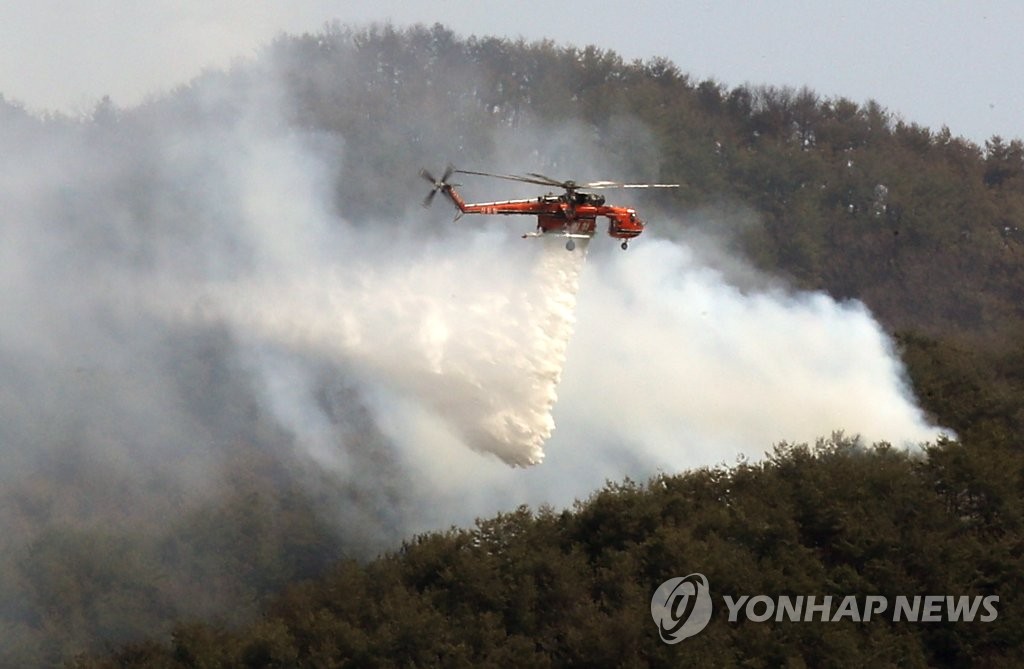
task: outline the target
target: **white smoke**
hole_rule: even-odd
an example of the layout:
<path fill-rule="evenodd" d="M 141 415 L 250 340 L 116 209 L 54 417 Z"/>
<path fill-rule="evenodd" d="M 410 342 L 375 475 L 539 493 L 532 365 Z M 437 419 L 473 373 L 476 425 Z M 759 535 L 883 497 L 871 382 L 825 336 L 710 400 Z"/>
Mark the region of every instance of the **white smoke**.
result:
<path fill-rule="evenodd" d="M 324 365 L 358 384 L 379 428 L 394 444 L 397 465 L 409 473 L 413 528 L 444 526 L 522 503 L 568 504 L 609 480 L 731 461 L 743 454 L 755 457 L 779 441 L 810 441 L 840 431 L 904 445 L 933 440 L 939 433 L 916 408 L 886 335 L 860 302 L 838 303 L 823 294 L 792 291 L 707 242 L 660 239 L 649 232 L 622 254 L 612 240 L 596 238 L 597 253 L 583 272 L 586 247 L 569 254 L 558 239 L 521 241 L 516 234 L 533 224 L 519 219 L 468 217 L 455 224 L 411 218 L 400 226 L 348 221 L 331 211 L 324 194 L 307 185 L 326 183 L 331 162 L 311 155 L 295 137 L 259 137 L 237 164 L 242 176 L 229 178 L 247 207 L 241 240 L 258 260 L 246 271 L 177 291 L 172 316 L 196 326 L 220 322 L 231 327 L 262 384 L 267 404 L 312 460 L 346 478 L 362 475 L 340 443 L 345 439 L 317 396 Z M 525 473 L 506 468 L 540 464 L 547 452 L 550 461 Z M 415 231 L 427 226 L 442 226 L 428 234 Z"/>
<path fill-rule="evenodd" d="M 612 434 L 670 469 L 699 463 L 708 464 L 743 453 L 758 456 L 769 444 L 784 440 L 809 442 L 838 430 L 860 435 L 865 441 L 889 441 L 902 446 L 936 439 L 937 433 L 914 404 L 887 336 L 861 302 L 838 303 L 823 294 L 788 291 L 768 283 L 762 288 L 740 289 L 688 245 L 649 237 L 626 253 L 604 258 L 585 275 L 579 314 L 579 330 L 572 347 L 562 395 L 572 398 L 562 422 L 575 422 L 587 433 Z M 602 412 L 585 408 L 603 405 Z"/>
<path fill-rule="evenodd" d="M 518 234 L 534 226 L 527 218 L 464 217 L 458 224 L 420 211 L 392 221 L 350 215 L 334 201 L 337 176 L 347 157 L 342 138 L 297 130 L 279 117 L 278 88 L 257 77 L 228 95 L 214 86 L 193 101 L 202 123 L 189 126 L 138 116 L 139 149 L 104 148 L 113 158 L 94 189 L 102 195 L 102 207 L 72 209 L 109 237 L 74 238 L 76 232 L 37 224 L 71 172 L 87 174 L 97 148 L 81 139 L 58 146 L 31 159 L 40 166 L 28 188 L 8 189 L 18 211 L 3 272 L 19 290 L 8 293 L 7 358 L 26 360 L 73 351 L 107 375 L 112 366 L 131 369 L 137 393 L 115 393 L 101 413 L 83 409 L 86 423 L 153 426 L 165 452 L 181 441 L 202 442 L 210 430 L 245 433 L 242 411 L 225 418 L 203 405 L 175 400 L 197 384 L 182 368 L 176 339 L 161 340 L 158 323 L 177 333 L 230 331 L 231 359 L 250 373 L 261 411 L 288 434 L 303 457 L 335 476 L 364 485 L 392 466 L 407 506 L 397 527 L 417 529 L 460 522 L 520 503 L 568 504 L 609 480 L 730 461 L 742 453 L 755 456 L 780 440 L 810 441 L 838 430 L 902 444 L 931 439 L 938 435 L 915 407 L 887 338 L 862 305 L 790 291 L 760 276 L 720 249 L 654 237 L 657 230 L 679 227 L 643 208 L 650 230 L 622 254 L 604 235 L 593 241 L 588 265 L 584 246 L 569 254 L 557 240 L 520 240 Z M 535 129 L 524 123 L 494 143 L 534 163 L 521 167 L 589 178 L 611 163 L 587 134 L 572 126 Z M 390 448 L 388 458 L 368 460 L 349 422 L 353 405 L 363 404 Z M 133 179 L 152 176 L 142 213 L 117 199 Z M 395 177 L 379 176 L 382 197 L 421 197 L 394 187 Z M 234 116 L 203 111 L 222 104 L 225 95 L 250 113 Z M 76 292 L 50 309 L 31 295 L 67 295 L 66 287 Z M 60 393 L 86 397 L 96 384 L 74 383 Z M 50 328 L 70 312 L 78 315 L 75 328 Z M 33 283 L 46 265 L 62 268 L 45 283 Z M 136 429 L 122 451 L 147 444 Z M 619 122 L 623 140 L 645 131 Z M 7 431 L 29 434 L 32 427 L 14 420 Z M 166 125 L 169 131 L 150 136 L 147 122 Z M 239 376 L 223 392 L 246 392 Z M 536 147 L 553 147 L 557 165 Z"/>
<path fill-rule="evenodd" d="M 335 239 L 335 259 L 318 266 L 305 258 L 287 274 L 253 278 L 202 290 L 203 314 L 230 322 L 245 339 L 270 339 L 276 344 L 320 354 L 346 367 L 366 383 L 383 386 L 428 410 L 450 430 L 452 437 L 471 449 L 495 455 L 510 465 L 528 466 L 542 462 L 544 444 L 554 429 L 551 413 L 574 320 L 575 302 L 585 245 L 570 254 L 558 242 L 537 248 L 533 258 L 521 253 L 514 263 L 500 262 L 501 248 L 512 242 L 507 235 L 470 232 L 460 239 L 446 239 L 443 244 L 393 245 L 390 259 L 358 257 L 365 233 L 346 226 Z M 296 414 L 287 402 L 275 401 L 282 418 Z M 301 421 L 287 420 L 302 433 L 309 432 Z M 312 444 L 323 440 L 306 438 Z"/>

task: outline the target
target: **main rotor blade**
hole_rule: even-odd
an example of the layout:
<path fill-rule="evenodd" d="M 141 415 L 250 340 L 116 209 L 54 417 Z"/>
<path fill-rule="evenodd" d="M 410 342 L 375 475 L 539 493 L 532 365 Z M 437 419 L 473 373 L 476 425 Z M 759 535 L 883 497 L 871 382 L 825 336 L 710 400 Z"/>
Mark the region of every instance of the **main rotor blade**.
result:
<path fill-rule="evenodd" d="M 681 184 L 635 184 L 603 180 L 581 184 L 571 181 L 561 181 L 539 173 L 527 173 L 527 176 L 497 174 L 477 171 L 456 169 L 452 173 L 458 173 L 488 177 L 526 183 L 560 188 L 568 190 L 589 189 L 634 188 L 678 188 Z M 444 181 L 449 176 L 447 172 Z"/>
<path fill-rule="evenodd" d="M 565 188 L 569 186 L 573 182 L 567 181 L 560 181 L 542 174 L 536 173 L 526 173 L 530 176 L 547 182 L 548 186 L 549 185 L 557 186 Z"/>
<path fill-rule="evenodd" d="M 438 191 L 437 189 L 432 189 L 428 194 L 421 205 L 425 208 L 430 206 Z"/>
<path fill-rule="evenodd" d="M 453 172 L 457 173 L 482 176 L 539 185 L 563 187 L 563 183 L 548 179 L 543 180 L 514 175 L 504 175 L 475 171 L 458 169 Z"/>
<path fill-rule="evenodd" d="M 586 189 L 600 189 L 623 188 L 675 188 L 680 187 L 680 184 L 634 184 L 606 181 L 598 181 L 580 185 L 577 188 Z"/>
<path fill-rule="evenodd" d="M 420 176 L 432 184 L 436 184 L 436 181 L 432 175 L 424 168 L 419 171 Z"/>

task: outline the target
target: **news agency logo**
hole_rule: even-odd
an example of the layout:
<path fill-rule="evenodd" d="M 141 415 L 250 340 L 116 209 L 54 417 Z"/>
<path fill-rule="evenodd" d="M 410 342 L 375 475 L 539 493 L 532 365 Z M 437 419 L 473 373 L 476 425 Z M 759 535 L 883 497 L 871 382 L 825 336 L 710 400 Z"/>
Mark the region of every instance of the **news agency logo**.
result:
<path fill-rule="evenodd" d="M 712 604 L 707 578 L 699 573 L 694 573 L 684 577 L 675 577 L 664 582 L 655 591 L 651 601 L 651 614 L 658 627 L 661 640 L 668 644 L 675 644 L 702 631 L 710 620 L 712 612 Z"/>
<path fill-rule="evenodd" d="M 991 622 L 998 618 L 999 596 L 953 596 L 947 595 L 897 596 L 892 604 L 888 597 L 876 595 L 861 597 L 850 595 L 843 597 L 823 596 L 753 596 L 744 595 L 734 598 L 726 594 L 723 599 L 728 612 L 728 622 L 738 622 L 741 612 L 749 622 L 839 622 L 845 620 L 856 622 L 868 622 L 879 617 L 887 618 L 893 622 Z M 838 600 L 838 606 L 833 605 Z"/>
<path fill-rule="evenodd" d="M 867 622 L 880 617 L 896 622 L 922 623 L 939 622 L 992 622 L 998 618 L 999 595 L 969 596 L 934 595 L 898 596 L 891 603 L 888 597 L 876 595 L 861 597 L 850 595 L 843 597 L 804 595 L 794 596 L 742 595 L 735 598 L 725 594 L 722 599 L 728 613 L 728 622 L 737 623 L 742 617 L 751 622 L 838 622 L 842 621 Z M 712 600 L 707 579 L 703 574 L 694 573 L 684 577 L 675 577 L 664 582 L 654 592 L 651 602 L 651 615 L 658 627 L 661 640 L 667 644 L 675 644 L 702 631 L 709 623 L 712 613 Z"/>

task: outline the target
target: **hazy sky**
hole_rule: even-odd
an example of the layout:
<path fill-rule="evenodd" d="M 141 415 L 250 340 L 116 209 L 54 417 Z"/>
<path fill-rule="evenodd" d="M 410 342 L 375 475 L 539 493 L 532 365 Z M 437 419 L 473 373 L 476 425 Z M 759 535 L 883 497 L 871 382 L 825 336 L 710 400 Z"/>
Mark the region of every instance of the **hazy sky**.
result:
<path fill-rule="evenodd" d="M 435 0 L 431 2 L 314 0 L 241 1 L 237 0 L 94 0 L 88 3 L 39 0 L 0 4 L 0 93 L 33 109 L 90 110 L 98 98 L 109 94 L 117 105 L 127 106 L 189 80 L 205 67 L 223 67 L 234 59 L 252 56 L 260 45 L 278 34 L 319 30 L 329 20 L 358 24 L 388 20 L 397 25 L 441 22 L 463 36 L 491 34 L 612 48 L 628 59 L 664 56 L 697 79 L 712 78 L 731 86 L 745 83 L 808 86 L 826 96 L 842 95 L 860 103 L 872 98 L 902 118 L 938 129 L 942 125 L 979 143 L 992 136 L 1024 137 L 1024 86 L 1020 85 L 1024 61 L 1024 3 L 1017 0 L 977 0 L 970 2 L 861 0 L 822 2 L 779 0 L 772 2 L 729 0 L 632 0 L 628 2 Z"/>

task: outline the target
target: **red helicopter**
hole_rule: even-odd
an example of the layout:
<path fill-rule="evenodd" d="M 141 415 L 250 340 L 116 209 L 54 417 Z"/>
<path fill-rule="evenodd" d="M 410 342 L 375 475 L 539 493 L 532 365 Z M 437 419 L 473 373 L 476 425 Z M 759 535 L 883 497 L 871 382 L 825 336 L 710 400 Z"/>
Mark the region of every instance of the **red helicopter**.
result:
<path fill-rule="evenodd" d="M 450 164 L 439 180 L 422 168 L 419 174 L 434 186 L 423 202 L 424 207 L 429 206 L 438 192 L 444 193 L 460 211 L 456 220 L 464 214 L 536 215 L 538 219 L 536 232 L 524 234 L 523 238 L 553 235 L 567 238 L 566 247 L 569 251 L 575 249 L 575 239 L 589 239 L 595 234 L 597 217 L 603 216 L 609 219 L 608 235 L 621 241 L 621 248 L 626 251 L 629 240 L 641 234 L 645 225 L 632 208 L 605 205 L 605 196 L 584 191 L 615 188 L 675 188 L 680 184 L 631 184 L 608 181 L 599 181 L 580 184 L 570 180 L 562 181 L 536 173 L 529 173 L 525 176 L 504 175 L 457 169 Z M 454 174 L 482 176 L 564 189 L 565 193 L 558 195 L 550 193 L 536 198 L 483 203 L 466 203 L 454 188 L 460 184 L 449 184 L 448 179 Z"/>

